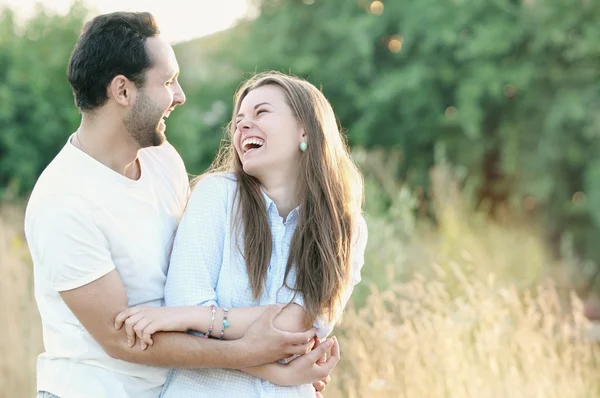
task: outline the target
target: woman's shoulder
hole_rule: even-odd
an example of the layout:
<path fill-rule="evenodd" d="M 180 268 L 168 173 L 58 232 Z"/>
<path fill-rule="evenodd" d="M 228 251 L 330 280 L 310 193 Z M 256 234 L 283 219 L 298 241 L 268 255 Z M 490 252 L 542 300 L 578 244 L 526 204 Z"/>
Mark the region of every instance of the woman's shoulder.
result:
<path fill-rule="evenodd" d="M 235 187 L 237 183 L 237 179 L 234 173 L 227 172 L 210 172 L 200 175 L 194 179 L 193 188 L 200 185 L 214 185 L 231 186 Z"/>
<path fill-rule="evenodd" d="M 237 187 L 237 180 L 234 174 L 230 173 L 218 173 L 208 173 L 198 176 L 192 183 L 192 192 L 190 198 L 190 200 L 202 198 L 204 201 L 208 198 L 223 199 L 231 198 Z"/>

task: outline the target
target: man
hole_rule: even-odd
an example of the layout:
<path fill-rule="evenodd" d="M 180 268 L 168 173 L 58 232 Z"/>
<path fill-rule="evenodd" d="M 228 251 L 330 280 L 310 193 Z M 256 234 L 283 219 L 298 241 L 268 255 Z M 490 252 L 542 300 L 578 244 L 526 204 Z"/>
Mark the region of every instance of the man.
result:
<path fill-rule="evenodd" d="M 68 77 L 82 118 L 80 126 L 37 181 L 26 210 L 25 231 L 34 264 L 35 294 L 42 320 L 45 351 L 38 359 L 38 396 L 67 398 L 74 397 L 158 397 L 169 368 L 219 367 L 240 369 L 273 362 L 286 356 L 307 354 L 289 364 L 290 371 L 309 375 L 316 381 L 327 377 L 340 358 L 333 354 L 327 362 L 319 360 L 337 342 L 329 341 L 316 347 L 307 355 L 314 332 L 287 332 L 275 328 L 273 323 L 281 309 L 271 306 L 246 332 L 243 338 L 235 341 L 205 339 L 184 333 L 157 333 L 152 346 L 142 351 L 139 345 L 130 347 L 124 330 L 115 329 L 115 316 L 129 306 L 162 304 L 168 261 L 177 224 L 185 207 L 189 188 L 187 174 L 180 156 L 165 139 L 166 119 L 176 106 L 184 104 L 185 95 L 178 81 L 179 68 L 172 48 L 161 36 L 152 15 L 145 13 L 113 13 L 96 17 L 85 26 L 73 51 L 68 68 Z"/>

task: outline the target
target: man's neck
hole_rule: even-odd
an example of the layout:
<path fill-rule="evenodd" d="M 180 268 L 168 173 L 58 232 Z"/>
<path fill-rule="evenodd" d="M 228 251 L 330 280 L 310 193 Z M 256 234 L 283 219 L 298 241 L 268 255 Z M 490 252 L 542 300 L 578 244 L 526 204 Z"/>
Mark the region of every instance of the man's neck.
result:
<path fill-rule="evenodd" d="M 103 120 L 98 117 L 92 117 L 84 115 L 80 126 L 77 131 L 73 140 L 73 144 L 81 150 L 101 163 L 118 173 L 135 180 L 139 179 L 141 172 L 137 158 L 140 147 L 134 140 L 129 138 L 127 131 L 121 126 L 116 125 L 108 120 Z"/>

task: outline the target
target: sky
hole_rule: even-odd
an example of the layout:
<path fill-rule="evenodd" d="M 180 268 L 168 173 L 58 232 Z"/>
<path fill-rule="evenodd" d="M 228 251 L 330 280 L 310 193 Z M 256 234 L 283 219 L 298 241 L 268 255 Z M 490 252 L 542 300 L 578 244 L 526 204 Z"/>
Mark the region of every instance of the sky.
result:
<path fill-rule="evenodd" d="M 93 15 L 115 11 L 149 11 L 155 16 L 161 29 L 162 36 L 172 43 L 184 41 L 226 29 L 248 13 L 248 4 L 250 0 L 143 0 L 82 0 L 92 11 Z M 48 9 L 60 14 L 66 14 L 74 0 L 0 0 L 0 7 L 7 6 L 14 10 L 20 20 L 24 21 L 34 12 L 36 3 L 41 3 Z"/>

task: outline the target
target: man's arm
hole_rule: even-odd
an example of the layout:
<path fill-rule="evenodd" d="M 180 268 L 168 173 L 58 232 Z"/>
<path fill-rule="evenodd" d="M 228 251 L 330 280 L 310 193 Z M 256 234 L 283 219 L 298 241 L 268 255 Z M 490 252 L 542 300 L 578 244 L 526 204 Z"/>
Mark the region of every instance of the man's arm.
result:
<path fill-rule="evenodd" d="M 290 386 L 302 384 L 313 384 L 318 391 L 322 391 L 330 379 L 329 375 L 340 360 L 340 355 L 339 344 L 335 337 L 326 340 L 315 348 L 309 353 L 295 359 L 286 365 L 276 363 L 241 369 L 246 373 L 282 386 Z M 329 358 L 323 359 L 330 350 L 331 354 Z"/>
<path fill-rule="evenodd" d="M 115 319 L 115 329 L 121 329 L 124 323 L 129 347 L 139 338 L 143 350 L 154 344 L 152 336 L 159 331 L 171 330 L 180 332 L 191 329 L 207 332 L 209 321 L 198 322 L 198 320 L 211 317 L 211 307 L 190 306 L 186 307 L 132 307 L 122 312 Z M 288 365 L 275 363 L 240 369 L 251 375 L 281 385 L 294 385 L 312 383 L 318 392 L 323 391 L 330 379 L 330 373 L 339 360 L 339 348 L 336 340 L 330 339 L 323 344 L 313 348 L 311 352 L 296 359 Z M 284 308 L 275 318 L 274 323 L 277 329 L 290 332 L 310 329 L 307 324 L 306 313 L 304 309 L 295 303 Z M 267 306 L 232 309 L 235 315 L 235 327 L 227 328 L 226 338 L 235 339 L 243 337 L 252 324 L 268 310 Z M 220 334 L 218 325 L 223 323 L 223 315 L 214 321 L 217 326 L 213 331 L 212 335 Z M 326 358 L 326 353 L 333 344 L 334 348 L 330 357 Z"/>
<path fill-rule="evenodd" d="M 214 367 L 239 369 L 273 362 L 283 357 L 291 355 L 301 355 L 306 353 L 307 342 L 311 340 L 314 332 L 296 333 L 284 332 L 275 328 L 272 322 L 281 309 L 275 306 L 269 307 L 247 331 L 242 339 L 231 341 L 218 341 L 211 339 L 204 339 L 184 333 L 157 333 L 154 337 L 154 345 L 146 350 L 141 350 L 139 344 L 133 348 L 129 348 L 124 330 L 115 330 L 114 321 L 117 314 L 127 308 L 127 296 L 117 271 L 113 270 L 106 275 L 86 285 L 60 293 L 66 304 L 86 329 L 111 357 L 131 362 L 164 367 L 181 368 L 201 368 Z"/>

